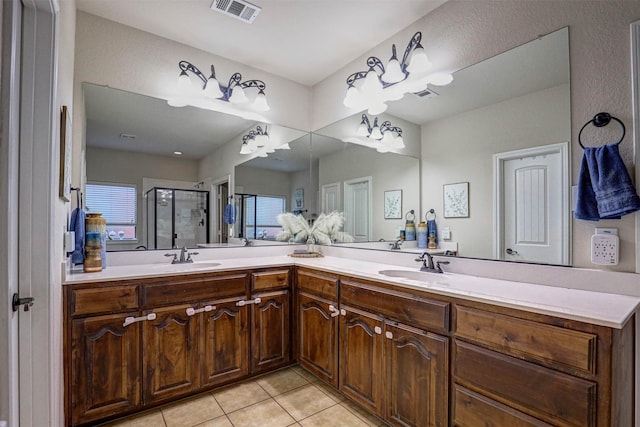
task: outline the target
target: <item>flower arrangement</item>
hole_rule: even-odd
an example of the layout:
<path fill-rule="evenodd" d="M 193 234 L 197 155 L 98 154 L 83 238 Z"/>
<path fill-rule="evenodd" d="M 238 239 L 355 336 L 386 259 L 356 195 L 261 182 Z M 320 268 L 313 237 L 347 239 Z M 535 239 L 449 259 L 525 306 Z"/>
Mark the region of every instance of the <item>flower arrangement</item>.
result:
<path fill-rule="evenodd" d="M 302 215 L 295 215 L 291 213 L 282 213 L 277 216 L 278 223 L 283 227 L 283 231 L 276 236 L 276 240 L 281 241 L 291 241 L 297 243 L 306 243 L 311 239 L 314 243 L 326 245 L 330 245 L 335 242 L 341 242 L 348 243 L 354 241 L 353 237 L 349 234 L 341 230 L 344 224 L 345 219 L 343 213 L 335 211 L 327 214 L 321 213 L 311 227 Z"/>

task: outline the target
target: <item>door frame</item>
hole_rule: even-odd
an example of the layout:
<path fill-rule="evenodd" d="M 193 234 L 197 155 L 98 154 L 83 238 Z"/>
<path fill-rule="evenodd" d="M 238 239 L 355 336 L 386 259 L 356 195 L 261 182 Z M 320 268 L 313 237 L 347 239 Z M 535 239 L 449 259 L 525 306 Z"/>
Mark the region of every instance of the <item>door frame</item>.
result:
<path fill-rule="evenodd" d="M 233 195 L 231 188 L 231 175 L 228 174 L 215 179 L 206 178 L 204 182 L 210 182 L 210 195 L 212 195 L 209 203 L 210 239 L 212 236 L 216 243 L 220 243 L 222 229 L 218 229 L 218 221 L 220 216 L 220 212 L 224 212 L 227 204 L 234 199 L 229 199 L 226 201 L 218 200 L 219 185 L 227 184 L 228 197 Z M 230 233 L 228 233 L 228 237 L 232 237 Z M 229 232 L 232 228 L 234 227 L 229 227 Z"/>
<path fill-rule="evenodd" d="M 372 212 L 373 208 L 372 191 L 373 182 L 372 176 L 367 176 L 365 177 L 361 177 L 344 181 L 343 188 L 344 186 L 343 201 L 343 214 L 345 214 L 345 220 L 349 220 L 346 214 L 348 204 L 351 204 L 351 200 L 346 197 L 351 194 L 351 185 L 361 182 L 368 182 L 368 230 L 367 230 L 369 241 L 373 234 L 373 226 L 372 221 L 373 217 Z"/>
<path fill-rule="evenodd" d="M 571 260 L 571 233 L 570 185 L 570 170 L 569 142 L 559 143 L 493 154 L 493 198 L 494 204 L 493 209 L 494 213 L 493 218 L 493 259 L 499 259 L 504 249 L 504 171 L 504 163 L 509 160 L 537 155 L 554 154 L 560 154 L 562 169 L 560 173 L 562 183 L 561 190 L 562 204 L 561 208 L 562 216 L 562 264 L 569 264 Z"/>
<path fill-rule="evenodd" d="M 321 204 L 320 209 L 321 207 L 321 212 L 328 213 L 330 212 L 325 212 L 325 196 L 326 188 L 336 187 L 337 191 L 337 198 L 339 203 L 343 201 L 342 205 L 344 205 L 343 199 L 342 201 L 341 198 L 341 186 L 339 181 L 337 182 L 330 183 L 321 185 L 321 198 L 320 202 Z M 341 207 L 340 205 L 339 208 Z"/>
<path fill-rule="evenodd" d="M 640 181 L 640 20 L 630 24 L 631 50 L 632 103 L 633 112 L 632 114 L 633 126 L 632 134 L 634 145 L 633 155 L 635 166 L 636 187 Z M 636 273 L 640 273 L 640 213 L 636 213 L 635 229 L 636 255 Z"/>

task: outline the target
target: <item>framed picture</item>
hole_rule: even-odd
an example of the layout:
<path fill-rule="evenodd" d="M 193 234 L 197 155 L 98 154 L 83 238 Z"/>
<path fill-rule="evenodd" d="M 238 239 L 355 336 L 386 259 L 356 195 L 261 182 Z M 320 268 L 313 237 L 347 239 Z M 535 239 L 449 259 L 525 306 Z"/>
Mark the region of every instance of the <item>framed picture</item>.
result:
<path fill-rule="evenodd" d="M 384 219 L 402 219 L 402 190 L 391 190 L 384 192 Z"/>
<path fill-rule="evenodd" d="M 294 192 L 293 209 L 298 210 L 303 208 L 304 206 L 304 189 L 302 188 L 298 188 L 294 190 Z"/>
<path fill-rule="evenodd" d="M 61 110 L 60 127 L 60 156 L 59 189 L 59 197 L 68 203 L 70 201 L 71 185 L 71 135 L 72 131 L 71 126 L 71 120 L 67 106 L 62 106 Z"/>
<path fill-rule="evenodd" d="M 464 182 L 460 183 L 446 184 L 443 186 L 444 216 L 446 218 L 458 218 L 469 217 L 469 182 Z"/>

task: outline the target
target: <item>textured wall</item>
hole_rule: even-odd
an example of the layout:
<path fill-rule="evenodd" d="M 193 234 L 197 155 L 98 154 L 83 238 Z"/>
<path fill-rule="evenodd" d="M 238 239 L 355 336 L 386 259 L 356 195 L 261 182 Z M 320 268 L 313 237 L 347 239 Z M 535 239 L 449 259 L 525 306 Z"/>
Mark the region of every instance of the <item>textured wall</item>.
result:
<path fill-rule="evenodd" d="M 569 26 L 571 81 L 571 96 L 572 160 L 574 184 L 577 176 L 581 152 L 577 146 L 577 136 L 582 125 L 600 111 L 607 111 L 624 121 L 630 129 L 632 121 L 632 105 L 630 67 L 630 44 L 629 25 L 640 18 L 640 1 L 592 1 L 552 0 L 522 1 L 469 1 L 451 0 L 348 65 L 314 87 L 312 129 L 320 128 L 354 113 L 341 104 L 346 88 L 345 80 L 348 75 L 363 68 L 366 58 L 372 54 L 387 58 L 391 42 L 403 47 L 415 31 L 422 31 L 425 50 L 437 69 L 452 72 L 461 69 L 565 26 Z M 609 269 L 621 271 L 635 271 L 635 218 L 631 215 L 617 221 L 601 221 L 598 226 L 619 228 L 621 263 Z M 573 221 L 573 266 L 596 267 L 590 262 L 589 242 L 596 223 Z M 633 155 L 632 137 L 629 131 L 620 148 L 629 169 Z M 605 139 L 613 139 L 618 130 L 610 128 Z"/>

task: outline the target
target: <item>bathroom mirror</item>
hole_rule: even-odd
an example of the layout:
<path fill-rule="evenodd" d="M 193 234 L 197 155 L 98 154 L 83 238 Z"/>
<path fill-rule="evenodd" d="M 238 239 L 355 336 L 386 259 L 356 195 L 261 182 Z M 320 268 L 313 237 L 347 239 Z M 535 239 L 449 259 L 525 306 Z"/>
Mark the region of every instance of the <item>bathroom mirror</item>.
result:
<path fill-rule="evenodd" d="M 416 224 L 429 209 L 434 209 L 439 232 L 440 244 L 453 244 L 459 256 L 489 259 L 570 265 L 569 144 L 571 140 L 568 29 L 564 28 L 454 73 L 454 80 L 449 86 L 430 88 L 424 96 L 408 94 L 401 100 L 390 103 L 384 117 L 392 122 L 404 120 L 419 127 L 420 141 L 419 154 L 421 166 L 420 195 L 409 198 L 402 194 L 403 215 L 411 208 L 417 209 Z M 343 140 L 355 135 L 360 121 L 360 113 L 315 132 Z M 395 177 L 406 170 L 381 163 L 371 170 L 389 170 Z M 353 247 L 375 247 L 388 250 L 388 243 L 371 242 L 366 244 L 354 243 Z M 452 195 L 465 207 L 459 212 L 452 211 Z M 394 238 L 394 234 L 374 235 L 372 240 Z M 339 187 L 356 176 L 345 176 L 336 182 Z M 348 171 L 354 168 L 353 159 L 340 170 Z M 374 219 L 391 223 L 379 213 L 374 213 Z M 376 189 L 374 184 L 374 193 L 381 197 L 383 189 Z M 443 239 L 443 232 L 448 230 L 450 239 Z M 499 196 L 507 194 L 516 201 Z M 350 129 L 343 125 L 350 122 Z"/>
<path fill-rule="evenodd" d="M 129 212 L 126 220 L 109 227 L 110 235 L 108 250 L 163 249 L 186 246 L 193 247 L 230 241 L 227 234 L 222 235 L 228 227 L 223 221 L 223 214 L 230 188 L 231 173 L 234 165 L 254 156 L 239 154 L 243 136 L 260 125 L 264 130 L 265 124 L 222 113 L 191 107 L 173 108 L 164 100 L 89 83 L 83 83 L 86 118 L 86 146 L 85 150 L 87 193 L 85 208 L 89 211 L 117 211 L 129 208 L 135 203 L 135 212 Z M 272 138 L 284 143 L 296 140 L 309 133 L 269 124 L 267 128 Z M 102 195 L 127 190 L 136 194 L 125 203 L 117 203 L 124 198 L 118 196 L 111 202 L 106 202 Z M 215 162 L 221 158 L 230 164 L 222 170 Z M 308 160 L 307 148 L 303 148 L 301 157 Z"/>

